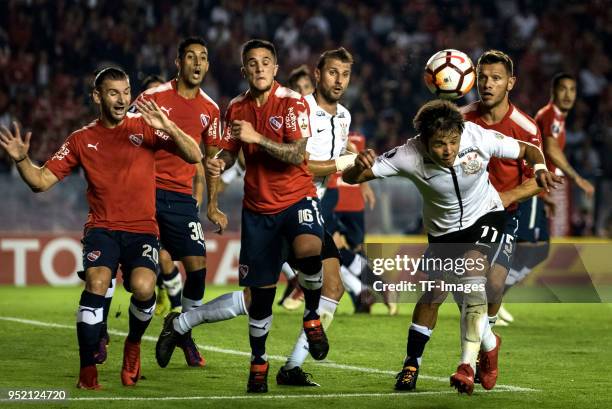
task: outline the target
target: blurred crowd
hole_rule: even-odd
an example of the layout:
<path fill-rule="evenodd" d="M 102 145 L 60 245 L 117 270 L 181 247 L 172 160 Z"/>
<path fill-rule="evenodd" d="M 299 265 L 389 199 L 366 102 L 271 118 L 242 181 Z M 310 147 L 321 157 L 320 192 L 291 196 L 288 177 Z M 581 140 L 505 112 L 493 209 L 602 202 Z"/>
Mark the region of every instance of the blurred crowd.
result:
<path fill-rule="evenodd" d="M 14 118 L 33 131 L 32 158 L 42 162 L 57 148 L 69 133 L 95 118 L 95 110 L 88 97 L 95 69 L 110 64 L 121 65 L 131 75 L 134 97 L 140 89 L 139 83 L 147 75 L 156 73 L 170 79 L 175 70 L 176 45 L 186 35 L 200 35 L 209 42 L 210 69 L 203 86 L 206 92 L 224 108 L 233 97 L 247 88 L 240 75 L 240 45 L 249 38 L 258 37 L 273 40 L 278 49 L 280 69 L 278 79 L 283 82 L 291 70 L 301 64 L 314 65 L 323 50 L 343 45 L 353 53 L 355 60 L 351 85 L 343 101 L 353 114 L 353 129 L 366 135 L 369 146 L 381 151 L 401 143 L 414 134 L 411 121 L 419 105 L 431 98 L 422 81 L 423 67 L 429 56 L 442 48 L 456 48 L 468 53 L 475 61 L 482 52 L 490 48 L 502 49 L 514 59 L 518 81 L 510 99 L 524 111 L 533 115 L 548 101 L 551 77 L 560 70 L 574 73 L 579 80 L 579 99 L 568 121 L 568 157 L 582 175 L 594 181 L 599 189 L 596 206 L 585 212 L 583 206 L 577 209 L 576 227 L 586 234 L 594 233 L 594 216 L 605 217 L 609 212 L 612 161 L 604 159 L 612 150 L 612 84 L 611 80 L 612 8 L 608 0 L 597 0 L 581 2 L 501 0 L 487 1 L 447 0 L 367 1 L 331 0 L 317 1 L 173 0 L 9 0 L 0 2 L 0 124 L 8 125 Z M 10 172 L 12 163 L 0 152 L 0 172 Z M 478 97 L 472 92 L 460 104 Z"/>

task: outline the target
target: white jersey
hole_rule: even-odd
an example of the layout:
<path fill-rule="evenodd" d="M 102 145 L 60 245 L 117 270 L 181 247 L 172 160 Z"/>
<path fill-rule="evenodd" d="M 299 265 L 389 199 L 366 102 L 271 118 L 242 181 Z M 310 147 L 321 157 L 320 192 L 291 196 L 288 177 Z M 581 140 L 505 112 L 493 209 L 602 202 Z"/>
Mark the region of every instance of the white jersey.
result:
<path fill-rule="evenodd" d="M 517 140 L 494 131 L 485 129 L 471 122 L 465 122 L 465 127 L 461 137 L 458 154 L 452 167 L 444 167 L 434 162 L 418 136 L 409 140 L 403 145 L 390 150 L 377 158 L 372 168 L 373 173 L 378 179 L 396 175 L 405 177 L 413 181 L 423 197 L 423 217 L 426 230 L 433 236 L 439 236 L 471 227 L 480 217 L 490 212 L 504 210 L 499 194 L 490 183 L 487 168 L 490 157 L 517 159 L 520 151 L 520 146 Z"/>
<path fill-rule="evenodd" d="M 309 159 L 318 161 L 333 160 L 337 158 L 346 151 L 351 118 L 349 111 L 342 104 L 337 104 L 337 110 L 336 115 L 331 115 L 317 105 L 314 94 L 311 94 L 304 97 L 309 106 L 310 112 L 310 118 L 311 137 L 307 140 L 306 150 L 309 154 Z M 321 199 L 326 189 L 328 176 L 313 178 L 319 199 Z"/>

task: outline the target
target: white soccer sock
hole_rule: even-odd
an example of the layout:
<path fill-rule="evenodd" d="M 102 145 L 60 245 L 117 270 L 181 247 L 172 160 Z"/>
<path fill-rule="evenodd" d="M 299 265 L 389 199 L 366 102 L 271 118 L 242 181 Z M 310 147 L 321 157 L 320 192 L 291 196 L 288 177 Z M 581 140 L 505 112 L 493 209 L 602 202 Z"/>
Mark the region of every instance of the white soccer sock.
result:
<path fill-rule="evenodd" d="M 116 278 L 113 278 L 109 287 L 106 292 L 105 297 L 106 298 L 112 298 L 114 294 L 116 286 Z"/>
<path fill-rule="evenodd" d="M 517 283 L 520 283 L 532 270 L 531 268 L 527 267 L 523 267 L 520 271 L 517 279 Z"/>
<path fill-rule="evenodd" d="M 479 352 L 483 334 L 487 320 L 487 301 L 485 288 L 486 282 L 486 277 L 464 277 L 459 280 L 466 288 L 482 284 L 482 291 L 473 290 L 463 294 L 463 301 L 461 311 L 461 363 L 469 363 L 471 367 L 475 370 L 477 357 Z"/>
<path fill-rule="evenodd" d="M 164 286 L 167 290 L 169 296 L 175 296 L 179 294 L 182 289 L 182 281 L 181 276 L 182 275 L 178 274 L 173 278 L 169 280 L 167 280 L 163 279 L 163 282 Z"/>
<path fill-rule="evenodd" d="M 187 312 L 195 309 L 203 305 L 201 300 L 194 300 L 187 298 L 183 295 L 181 299 L 182 309 L 182 311 Z"/>
<path fill-rule="evenodd" d="M 357 295 L 361 293 L 362 289 L 362 285 L 361 281 L 348 270 L 345 266 L 341 266 L 340 271 L 341 278 L 345 288 L 352 294 Z"/>
<path fill-rule="evenodd" d="M 284 262 L 281 269 L 282 272 L 285 276 L 288 281 L 291 280 L 296 277 L 296 273 L 293 269 L 289 264 L 290 263 Z"/>
<path fill-rule="evenodd" d="M 483 351 L 488 352 L 494 349 L 497 343 L 496 338 L 492 330 L 492 326 L 490 323 L 489 319 L 485 320 L 484 330 L 482 336 L 481 348 Z"/>
<path fill-rule="evenodd" d="M 348 267 L 349 272 L 352 274 L 356 277 L 360 277 L 362 273 L 363 269 L 363 267 L 367 262 L 367 260 L 360 254 L 355 254 L 355 257 Z"/>
<path fill-rule="evenodd" d="M 291 354 L 288 358 L 283 368 L 289 370 L 299 366 L 301 367 L 309 354 L 309 349 L 307 339 L 304 331 L 302 330 L 298 338 Z M 336 309 L 338 305 L 338 301 L 332 299 L 324 296 L 321 296 L 319 304 L 320 317 L 322 325 L 325 331 L 330 326 Z"/>
<path fill-rule="evenodd" d="M 505 281 L 505 285 L 507 286 L 511 286 L 515 285 L 518 281 L 519 276 L 520 272 L 512 268 L 510 268 L 507 276 Z"/>
<path fill-rule="evenodd" d="M 237 291 L 224 294 L 192 310 L 180 314 L 173 322 L 174 329 L 181 334 L 186 333 L 199 324 L 215 322 L 231 319 L 241 315 L 247 315 L 247 309 L 245 304 L 243 291 Z"/>

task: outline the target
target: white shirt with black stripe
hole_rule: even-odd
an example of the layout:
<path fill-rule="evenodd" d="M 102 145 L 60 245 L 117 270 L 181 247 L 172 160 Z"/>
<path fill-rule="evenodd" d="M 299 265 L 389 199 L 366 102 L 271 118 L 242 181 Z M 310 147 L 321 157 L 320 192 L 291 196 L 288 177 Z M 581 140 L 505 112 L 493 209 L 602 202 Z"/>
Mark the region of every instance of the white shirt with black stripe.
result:
<path fill-rule="evenodd" d="M 431 236 L 439 236 L 468 228 L 484 215 L 490 212 L 504 210 L 499 194 L 490 183 L 487 168 L 490 157 L 517 159 L 520 151 L 519 141 L 495 131 L 485 129 L 471 122 L 465 122 L 465 127 L 461 137 L 458 154 L 452 167 L 441 166 L 432 160 L 419 136 L 408 140 L 405 144 L 386 152 L 377 158 L 372 168 L 375 177 L 382 178 L 393 176 L 403 176 L 413 181 L 423 197 L 423 218 L 425 227 Z"/>
<path fill-rule="evenodd" d="M 313 93 L 304 97 L 309 106 L 310 116 L 311 137 L 307 140 L 306 150 L 309 154 L 309 159 L 318 161 L 333 160 L 337 158 L 346 151 L 351 120 L 350 112 L 341 104 L 337 104 L 337 110 L 334 116 L 319 107 Z M 320 200 L 325 192 L 327 184 L 328 176 L 313 178 L 317 190 L 317 194 Z"/>

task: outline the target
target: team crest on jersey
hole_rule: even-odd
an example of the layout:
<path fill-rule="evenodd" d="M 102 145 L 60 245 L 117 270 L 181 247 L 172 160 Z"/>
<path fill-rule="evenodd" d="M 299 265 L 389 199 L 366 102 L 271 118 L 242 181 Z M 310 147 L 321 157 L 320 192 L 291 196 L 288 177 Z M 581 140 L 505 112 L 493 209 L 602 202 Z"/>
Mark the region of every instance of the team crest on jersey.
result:
<path fill-rule="evenodd" d="M 306 111 L 300 111 L 298 115 L 298 123 L 301 131 L 302 137 L 309 137 L 311 136 L 309 128 L 309 120 L 308 115 Z"/>
<path fill-rule="evenodd" d="M 241 278 L 243 279 L 248 275 L 249 269 L 248 265 L 240 264 L 239 267 L 239 273 Z"/>
<path fill-rule="evenodd" d="M 203 127 L 204 128 L 206 128 L 208 125 L 210 121 L 210 117 L 209 116 L 204 114 L 200 114 L 200 120 Z"/>
<path fill-rule="evenodd" d="M 281 128 L 283 124 L 283 120 L 282 116 L 273 116 L 269 118 L 269 122 L 272 128 L 277 131 Z"/>
<path fill-rule="evenodd" d="M 481 170 L 483 163 L 479 158 L 477 153 L 474 153 L 467 156 L 465 161 L 461 162 L 461 165 L 465 174 L 469 175 L 478 173 Z"/>
<path fill-rule="evenodd" d="M 91 262 L 93 262 L 97 260 L 101 255 L 101 251 L 97 250 L 96 251 L 92 251 L 87 254 L 87 259 Z"/>
<path fill-rule="evenodd" d="M 552 124 L 551 126 L 551 130 L 552 134 L 556 139 L 561 131 L 561 126 L 559 122 L 555 120 Z"/>
<path fill-rule="evenodd" d="M 131 134 L 133 135 L 129 135 L 129 139 L 132 144 L 138 147 L 142 144 L 144 136 L 142 135 L 144 134 Z"/>

